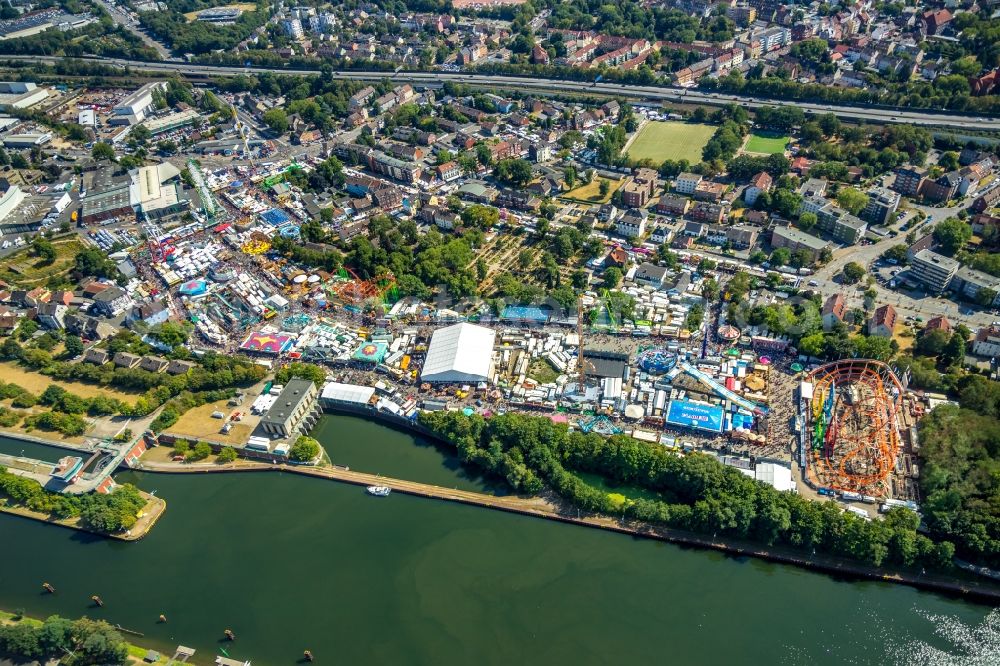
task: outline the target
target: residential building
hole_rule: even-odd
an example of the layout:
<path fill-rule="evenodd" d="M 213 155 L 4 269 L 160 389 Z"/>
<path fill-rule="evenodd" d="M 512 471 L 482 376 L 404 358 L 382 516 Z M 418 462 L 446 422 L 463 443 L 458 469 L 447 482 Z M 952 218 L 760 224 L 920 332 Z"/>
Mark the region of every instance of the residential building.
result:
<path fill-rule="evenodd" d="M 846 245 L 853 245 L 859 242 L 867 230 L 867 222 L 855 216 L 848 213 L 834 204 L 829 204 L 817 212 L 817 228 L 831 235 L 834 240 Z"/>
<path fill-rule="evenodd" d="M 927 178 L 927 171 L 919 167 L 900 167 L 896 172 L 896 176 L 893 187 L 896 191 L 905 196 L 915 197 L 920 195 L 921 190 Z"/>
<path fill-rule="evenodd" d="M 754 205 L 759 195 L 770 191 L 773 185 L 773 178 L 765 171 L 761 171 L 752 178 L 749 185 L 745 190 L 743 196 L 746 203 L 751 206 Z"/>
<path fill-rule="evenodd" d="M 655 225 L 650 231 L 649 241 L 660 246 L 665 243 L 669 243 L 673 236 L 673 232 L 671 228 L 665 225 Z"/>
<path fill-rule="evenodd" d="M 693 198 L 699 201 L 716 202 L 721 201 L 723 196 L 728 189 L 725 184 L 708 181 L 703 181 L 697 184 L 692 194 Z"/>
<path fill-rule="evenodd" d="M 640 237 L 644 234 L 646 227 L 646 211 L 631 210 L 616 221 L 616 232 L 620 235 L 626 238 L 636 238 Z"/>
<path fill-rule="evenodd" d="M 899 193 L 883 188 L 877 188 L 869 192 L 869 199 L 868 203 L 862 212 L 861 217 L 874 225 L 884 225 L 890 223 L 898 207 L 901 198 Z"/>
<path fill-rule="evenodd" d="M 973 212 L 982 213 L 997 204 L 1000 199 L 1000 186 L 996 186 L 977 197 L 972 206 Z"/>
<path fill-rule="evenodd" d="M 318 417 L 317 403 L 319 392 L 312 380 L 298 379 L 291 379 L 284 387 L 274 403 L 260 421 L 261 428 L 270 436 L 286 438 L 299 431 L 303 426 L 308 427 L 312 425 Z"/>
<path fill-rule="evenodd" d="M 686 213 L 690 204 L 690 200 L 686 197 L 668 194 L 661 196 L 656 206 L 656 212 L 662 215 L 682 216 Z"/>
<path fill-rule="evenodd" d="M 622 189 L 622 204 L 629 208 L 642 208 L 648 203 L 650 195 L 648 187 L 631 179 Z"/>
<path fill-rule="evenodd" d="M 166 369 L 167 374 L 178 375 L 185 374 L 192 369 L 195 365 L 194 363 L 189 361 L 175 359 L 170 361 Z"/>
<path fill-rule="evenodd" d="M 622 190 L 622 201 L 625 206 L 633 208 L 641 208 L 647 204 L 655 192 L 657 181 L 657 171 L 647 168 L 639 168 L 631 179 Z"/>
<path fill-rule="evenodd" d="M 688 217 L 695 220 L 715 224 L 722 222 L 725 214 L 725 209 L 721 206 L 717 204 L 705 202 L 697 202 L 687 213 Z"/>
<path fill-rule="evenodd" d="M 169 361 L 163 357 L 151 356 L 144 356 L 139 363 L 139 368 L 150 372 L 159 373 L 164 371 L 169 366 Z"/>
<path fill-rule="evenodd" d="M 959 268 L 959 262 L 955 260 L 927 249 L 923 249 L 912 255 L 909 275 L 925 286 L 930 293 L 941 294 L 947 289 Z"/>
<path fill-rule="evenodd" d="M 868 323 L 868 334 L 883 337 L 892 337 L 897 316 L 896 312 L 892 305 L 886 304 L 877 308 Z"/>
<path fill-rule="evenodd" d="M 935 202 L 943 202 L 948 201 L 954 198 L 962 181 L 962 176 L 956 171 L 952 171 L 944 174 L 934 180 L 925 180 L 921 193 L 927 200 Z"/>
<path fill-rule="evenodd" d="M 1000 305 L 1000 278 L 991 275 L 963 265 L 957 270 L 950 284 L 950 289 L 960 294 L 968 300 L 979 302 L 982 293 L 992 293 L 993 297 L 991 301 L 981 304 L 988 307 Z"/>
<path fill-rule="evenodd" d="M 803 198 L 818 197 L 825 197 L 828 185 L 828 181 L 823 178 L 809 178 L 798 187 L 798 192 Z"/>
<path fill-rule="evenodd" d="M 1000 326 L 982 327 L 976 335 L 972 344 L 972 351 L 975 355 L 984 357 L 993 358 L 1000 357 Z"/>
<path fill-rule="evenodd" d="M 62 304 L 49 302 L 41 304 L 37 309 L 37 317 L 40 324 L 48 329 L 65 329 L 65 315 L 67 311 L 67 307 Z"/>
<path fill-rule="evenodd" d="M 844 321 L 847 311 L 847 307 L 846 302 L 842 294 L 836 293 L 827 298 L 822 309 L 822 320 L 824 330 L 831 330 L 836 324 Z"/>
<path fill-rule="evenodd" d="M 120 288 L 113 285 L 93 296 L 93 303 L 90 310 L 91 314 L 102 315 L 109 317 L 115 317 L 126 311 L 133 303 L 132 297 Z"/>
<path fill-rule="evenodd" d="M 126 368 L 135 368 L 141 361 L 141 357 L 137 355 L 127 352 L 121 351 L 114 354 L 113 361 L 117 367 Z"/>
<path fill-rule="evenodd" d="M 770 244 L 773 249 L 784 247 L 792 251 L 801 249 L 809 251 L 812 255 L 814 261 L 818 258 L 823 249 L 829 247 L 829 243 L 817 237 L 792 227 L 777 226 L 772 230 Z"/>
<path fill-rule="evenodd" d="M 109 359 L 109 355 L 107 351 L 96 347 L 93 347 L 85 351 L 82 362 L 100 365 L 107 363 Z"/>
<path fill-rule="evenodd" d="M 623 268 L 627 266 L 629 261 L 629 254 L 621 247 L 616 245 L 608 254 L 605 258 L 603 265 L 606 268 L 612 267 Z"/>
<path fill-rule="evenodd" d="M 665 267 L 648 262 L 645 262 L 637 267 L 636 271 L 632 279 L 638 283 L 648 285 L 658 289 L 662 287 L 669 270 Z"/>
<path fill-rule="evenodd" d="M 936 330 L 941 330 L 947 333 L 951 333 L 952 326 L 949 320 L 944 316 L 937 316 L 928 320 L 924 328 L 924 333 Z"/>
<path fill-rule="evenodd" d="M 682 172 L 676 177 L 674 185 L 675 191 L 686 194 L 693 194 L 697 186 L 703 180 L 701 175 L 686 172 Z"/>

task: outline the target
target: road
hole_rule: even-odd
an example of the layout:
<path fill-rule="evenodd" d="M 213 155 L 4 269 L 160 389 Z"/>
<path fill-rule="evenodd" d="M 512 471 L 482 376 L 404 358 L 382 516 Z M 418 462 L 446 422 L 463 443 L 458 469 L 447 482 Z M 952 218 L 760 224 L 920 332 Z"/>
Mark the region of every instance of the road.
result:
<path fill-rule="evenodd" d="M 921 317 L 925 320 L 943 314 L 954 324 L 961 323 L 972 329 L 988 326 L 996 317 L 988 313 L 976 310 L 969 314 L 962 314 L 962 306 L 952 299 L 931 297 L 913 298 L 902 292 L 890 289 L 877 282 L 872 286 L 878 294 L 874 301 L 877 305 L 892 304 L 900 317 Z M 855 286 L 848 286 L 837 283 L 834 279 L 848 262 L 857 262 L 868 270 L 876 259 L 892 246 L 905 243 L 902 236 L 894 238 L 888 236 L 884 239 L 871 245 L 845 247 L 834 251 L 834 257 L 829 263 L 818 269 L 810 279 L 820 283 L 816 289 L 826 297 L 836 293 L 843 294 L 849 308 L 862 308 L 864 301 L 863 291 L 867 286 L 860 290 Z M 922 236 L 931 232 L 936 224 L 950 217 L 956 216 L 958 212 L 972 204 L 971 199 L 962 205 L 947 208 L 931 207 L 911 204 L 911 207 L 925 213 L 927 223 L 919 229 L 918 235 Z"/>
<path fill-rule="evenodd" d="M 735 103 L 749 107 L 795 105 L 807 112 L 818 113 L 833 113 L 840 117 L 878 123 L 892 123 L 961 128 L 967 130 L 1000 130 L 1000 118 L 971 117 L 927 110 L 902 110 L 817 104 L 794 101 L 767 100 L 758 98 L 697 91 L 673 86 L 646 86 L 612 83 L 591 83 L 554 80 L 531 77 L 477 74 L 468 72 L 405 72 L 335 71 L 328 75 L 334 79 L 368 81 L 389 80 L 395 83 L 407 83 L 425 86 L 438 86 L 448 82 L 544 92 L 589 93 L 661 102 L 692 103 L 720 106 Z M 144 71 L 204 77 L 267 73 L 286 75 L 317 75 L 319 70 L 198 65 L 193 63 L 167 62 L 141 62 L 123 59 L 86 57 L 82 60 L 97 60 L 108 65 Z M 26 60 L 51 64 L 66 58 L 55 56 L 3 56 L 8 61 Z"/>
<path fill-rule="evenodd" d="M 125 28 L 141 39 L 146 45 L 154 49 L 163 60 L 170 60 L 174 59 L 171 50 L 160 42 L 154 39 L 131 20 L 129 16 L 115 4 L 106 0 L 95 0 L 111 17 L 115 23 Z"/>

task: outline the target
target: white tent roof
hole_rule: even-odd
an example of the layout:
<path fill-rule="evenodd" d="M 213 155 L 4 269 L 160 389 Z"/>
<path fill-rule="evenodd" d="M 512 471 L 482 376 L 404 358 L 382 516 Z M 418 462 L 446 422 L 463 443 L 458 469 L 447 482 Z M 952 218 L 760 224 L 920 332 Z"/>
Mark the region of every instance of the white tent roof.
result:
<path fill-rule="evenodd" d="M 321 395 L 321 399 L 332 401 L 345 403 L 368 404 L 375 392 L 375 388 L 360 385 L 348 384 L 334 382 L 330 382 L 324 385 Z"/>
<path fill-rule="evenodd" d="M 757 480 L 771 485 L 776 489 L 780 491 L 794 490 L 795 486 L 793 482 L 790 468 L 775 463 L 767 462 L 761 462 L 756 465 L 755 470 L 755 476 Z"/>
<path fill-rule="evenodd" d="M 495 330 L 468 323 L 462 323 L 440 329 L 433 334 L 421 375 L 421 380 L 429 382 L 476 382 L 489 380 L 495 336 Z"/>

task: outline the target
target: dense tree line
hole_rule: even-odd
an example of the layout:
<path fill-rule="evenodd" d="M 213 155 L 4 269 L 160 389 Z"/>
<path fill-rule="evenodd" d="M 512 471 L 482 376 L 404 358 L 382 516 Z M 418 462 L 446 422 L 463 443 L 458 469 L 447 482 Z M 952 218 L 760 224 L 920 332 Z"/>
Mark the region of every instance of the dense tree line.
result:
<path fill-rule="evenodd" d="M 131 528 L 136 522 L 137 512 L 145 506 L 146 502 L 135 487 L 129 484 L 119 485 L 114 492 L 107 494 L 98 493 L 72 494 L 52 492 L 45 489 L 35 480 L 15 475 L 0 466 L 0 496 L 12 505 L 20 506 L 61 519 L 79 517 L 83 526 L 105 533 L 118 533 Z"/>
<path fill-rule="evenodd" d="M 78 414 L 80 408 L 94 415 L 99 415 L 112 408 L 127 416 L 143 416 L 149 414 L 171 398 L 185 392 L 197 393 L 251 385 L 263 379 L 267 370 L 242 357 L 222 355 L 210 352 L 199 358 L 193 368 L 184 374 L 172 375 L 147 371 L 140 368 L 122 368 L 110 363 L 98 365 L 56 360 L 46 351 L 36 348 L 23 348 L 14 337 L 8 337 L 0 347 L 0 358 L 15 360 L 33 370 L 57 380 L 85 382 L 114 387 L 126 391 L 145 391 L 132 405 L 96 398 L 86 400 L 64 395 L 53 397 L 53 405 L 66 407 Z M 123 331 L 108 341 L 108 351 L 113 354 L 119 351 L 138 350 L 122 341 L 137 337 L 130 331 Z"/>
<path fill-rule="evenodd" d="M 994 387 L 993 415 L 985 415 L 966 408 L 966 401 L 962 400 L 963 408 L 945 405 L 936 408 L 921 420 L 919 426 L 921 469 L 920 483 L 924 496 L 922 508 L 926 525 L 934 536 L 954 540 L 959 556 L 1000 570 L 1000 482 L 1000 422 L 997 418 L 996 401 L 1000 394 Z"/>
<path fill-rule="evenodd" d="M 534 495 L 547 486 L 574 505 L 585 511 L 620 515 L 693 532 L 746 539 L 845 557 L 876 566 L 887 564 L 948 568 L 955 547 L 948 541 L 936 542 L 917 532 L 918 516 L 906 510 L 894 509 L 882 520 L 867 522 L 830 502 L 812 502 L 792 493 L 782 493 L 702 454 L 676 455 L 666 449 L 624 436 L 604 437 L 572 431 L 545 418 L 508 414 L 486 420 L 476 415 L 467 417 L 458 412 L 423 412 L 419 421 L 457 448 L 460 459 L 504 480 L 516 491 Z M 598 474 L 613 483 L 640 488 L 657 493 L 658 499 L 631 499 L 605 492 L 588 484 L 572 471 Z"/>
<path fill-rule="evenodd" d="M 31 36 L 0 41 L 0 53 L 14 55 L 62 55 L 70 58 L 88 55 L 104 57 L 151 61 L 160 60 L 157 51 L 149 47 L 125 28 L 115 26 L 109 16 L 105 19 L 74 30 L 63 31 L 56 28 L 52 28 Z"/>
<path fill-rule="evenodd" d="M 270 15 L 270 7 L 265 3 L 258 3 L 255 11 L 244 12 L 232 25 L 217 25 L 199 21 L 188 21 L 183 13 L 214 7 L 214 3 L 201 0 L 172 0 L 166 11 L 144 12 L 140 13 L 140 21 L 143 26 L 160 39 L 166 42 L 178 53 L 202 54 L 217 50 L 228 51 L 247 38 L 259 27 L 265 24 Z"/>
<path fill-rule="evenodd" d="M 84 618 L 73 621 L 54 615 L 39 623 L 20 618 L 16 623 L 0 625 L 0 655 L 14 658 L 16 662 L 58 663 L 70 666 L 98 666 L 126 664 L 129 658 L 128 645 L 119 632 L 106 622 Z"/>
<path fill-rule="evenodd" d="M 699 81 L 699 88 L 706 90 L 718 90 L 729 93 L 778 99 L 858 105 L 877 104 L 915 108 L 938 108 L 980 113 L 995 113 L 1000 111 L 1000 96 L 992 95 L 975 97 L 969 95 L 968 82 L 961 76 L 957 89 L 953 84 L 958 82 L 951 76 L 941 77 L 933 83 L 917 81 L 899 83 L 877 80 L 869 87 L 863 89 L 831 86 L 817 83 L 801 83 L 785 76 L 775 75 L 746 77 L 737 71 L 716 79 L 705 77 Z"/>

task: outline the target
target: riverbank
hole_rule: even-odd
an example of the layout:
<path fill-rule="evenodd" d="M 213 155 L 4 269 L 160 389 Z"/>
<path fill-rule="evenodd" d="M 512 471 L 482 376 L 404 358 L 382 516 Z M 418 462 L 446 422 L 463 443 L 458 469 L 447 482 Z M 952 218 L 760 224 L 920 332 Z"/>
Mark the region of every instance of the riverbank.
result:
<path fill-rule="evenodd" d="M 400 493 L 476 506 L 582 526 L 612 531 L 637 537 L 708 549 L 740 557 L 752 557 L 768 561 L 796 566 L 842 577 L 890 582 L 994 604 L 1000 602 L 1000 587 L 972 581 L 959 581 L 936 574 L 917 574 L 903 570 L 877 569 L 821 555 L 806 557 L 800 552 L 778 547 L 767 548 L 757 544 L 735 540 L 722 541 L 691 533 L 610 517 L 584 515 L 575 509 L 566 507 L 554 496 L 528 498 L 512 496 L 499 497 L 332 467 L 307 467 L 245 462 L 226 466 L 139 462 L 138 470 L 163 473 L 182 474 L 238 472 L 286 472 L 347 483 L 357 486 L 385 485 Z"/>
<path fill-rule="evenodd" d="M 146 660 L 146 656 L 150 653 L 151 648 L 144 647 L 136 644 L 130 641 L 126 641 L 129 653 L 129 659 L 128 664 L 132 665 L 145 664 L 149 664 L 155 666 L 157 664 L 169 664 L 171 660 L 169 657 L 158 653 L 158 658 L 155 662 Z M 0 625 L 6 625 L 10 626 L 22 624 L 35 627 L 40 627 L 44 623 L 43 619 L 23 615 L 19 616 L 12 612 L 0 610 Z M 195 662 L 189 661 L 187 663 L 194 665 Z"/>
<path fill-rule="evenodd" d="M 91 529 L 81 524 L 80 517 L 65 519 L 54 518 L 50 515 L 19 506 L 13 506 L 0 502 L 0 513 L 16 516 L 66 528 L 90 533 L 118 540 L 130 542 L 136 541 L 146 536 L 166 510 L 166 500 L 139 490 L 140 495 L 146 499 L 146 504 L 141 511 L 141 515 L 131 529 L 123 533 L 109 533 Z"/>

